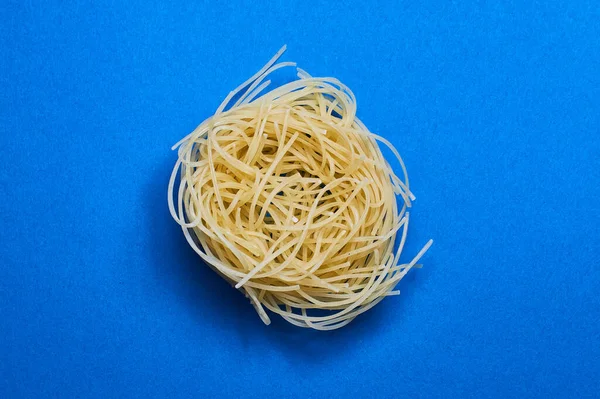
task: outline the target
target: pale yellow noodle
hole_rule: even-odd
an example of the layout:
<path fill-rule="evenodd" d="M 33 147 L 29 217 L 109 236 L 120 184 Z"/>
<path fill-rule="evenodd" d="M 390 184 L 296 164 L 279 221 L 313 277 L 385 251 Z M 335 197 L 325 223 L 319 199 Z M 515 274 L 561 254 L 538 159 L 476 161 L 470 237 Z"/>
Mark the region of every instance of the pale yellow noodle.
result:
<path fill-rule="evenodd" d="M 285 50 L 285 45 L 260 71 L 229 94 L 213 115 L 177 144 L 178 156 L 168 187 L 169 205 L 172 216 L 182 227 L 185 237 L 196 253 L 216 271 L 247 296 L 264 322 L 270 324 L 266 308 L 295 325 L 323 330 L 342 327 L 387 296 L 400 294 L 393 287 L 415 265 L 432 243 L 431 239 L 410 263 L 400 264 L 399 260 L 406 238 L 409 216 L 407 211 L 415 197 L 410 191 L 405 166 L 398 152 L 387 140 L 370 132 L 356 116 L 356 103 L 353 93 L 344 85 L 334 78 L 314 78 L 298 68 L 298 79 L 261 95 L 270 83 L 267 76 L 275 70 L 296 64 L 276 62 Z M 378 141 L 387 146 L 399 161 L 402 174 L 397 176 L 380 151 Z M 398 231 L 401 237 L 398 248 L 393 248 Z"/>

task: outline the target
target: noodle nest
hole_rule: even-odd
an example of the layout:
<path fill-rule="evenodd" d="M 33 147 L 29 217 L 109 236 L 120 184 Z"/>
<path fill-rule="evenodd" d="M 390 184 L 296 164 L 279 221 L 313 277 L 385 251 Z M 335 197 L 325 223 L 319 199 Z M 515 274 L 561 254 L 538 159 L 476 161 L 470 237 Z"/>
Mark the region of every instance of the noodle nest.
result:
<path fill-rule="evenodd" d="M 409 217 L 407 209 L 415 198 L 410 191 L 406 169 L 399 154 L 387 140 L 370 132 L 356 116 L 355 95 L 344 85 L 334 78 L 314 78 L 298 68 L 299 79 L 265 93 L 269 74 L 280 68 L 296 65 L 289 62 L 276 62 L 285 49 L 285 45 L 261 70 L 229 94 L 214 114 L 173 147 L 178 149 L 178 158 L 169 183 L 169 206 L 173 217 L 181 226 L 188 242 L 198 255 L 219 274 L 247 296 L 265 324 L 271 323 L 267 309 L 295 325 L 323 330 L 342 327 L 386 297 L 399 294 L 394 288 L 431 245 L 431 240 L 409 263 L 401 263 L 399 259 L 406 239 Z M 387 146 L 399 161 L 401 173 L 398 177 L 382 154 L 378 142 Z"/>

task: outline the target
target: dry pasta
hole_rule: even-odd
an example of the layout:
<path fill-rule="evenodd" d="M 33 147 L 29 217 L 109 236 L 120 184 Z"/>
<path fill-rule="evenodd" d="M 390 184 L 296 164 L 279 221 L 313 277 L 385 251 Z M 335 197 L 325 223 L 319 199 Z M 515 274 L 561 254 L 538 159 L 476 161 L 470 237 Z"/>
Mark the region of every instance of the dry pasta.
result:
<path fill-rule="evenodd" d="M 331 78 L 314 78 L 298 68 L 299 79 L 265 93 L 271 73 L 279 68 L 295 66 L 294 62 L 276 62 L 285 50 L 285 45 L 261 70 L 229 94 L 214 114 L 173 147 L 178 149 L 178 158 L 169 182 L 168 195 L 171 214 L 180 225 L 189 244 L 206 263 L 248 297 L 264 323 L 270 324 L 269 310 L 295 325 L 323 330 L 342 327 L 386 297 L 400 293 L 393 288 L 417 262 L 431 245 L 431 241 L 408 263 L 400 263 L 400 256 L 406 239 L 409 217 L 407 210 L 414 198 L 410 190 L 405 166 L 397 151 L 387 140 L 370 132 L 356 116 L 356 103 L 353 93 L 338 80 Z M 398 159 L 402 173 L 398 177 L 383 156 L 378 143 L 386 145 Z M 396 249 L 395 244 L 397 234 L 401 238 Z"/>

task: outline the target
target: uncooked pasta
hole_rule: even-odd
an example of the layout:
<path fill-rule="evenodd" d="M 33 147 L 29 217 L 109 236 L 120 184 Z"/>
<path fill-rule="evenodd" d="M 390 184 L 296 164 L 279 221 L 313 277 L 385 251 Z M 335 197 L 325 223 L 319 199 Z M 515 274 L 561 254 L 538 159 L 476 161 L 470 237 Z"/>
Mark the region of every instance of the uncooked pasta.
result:
<path fill-rule="evenodd" d="M 269 74 L 283 67 L 296 67 L 292 62 L 277 62 L 285 49 L 285 45 L 263 68 L 227 96 L 215 113 L 173 147 L 178 149 L 178 158 L 169 182 L 168 198 L 171 215 L 181 226 L 188 243 L 207 264 L 249 298 L 264 323 L 270 324 L 269 311 L 298 326 L 326 330 L 342 327 L 386 297 L 400 294 L 394 287 L 418 261 L 433 242 L 428 242 L 409 263 L 401 263 L 400 258 L 407 236 L 409 217 L 407 210 L 415 198 L 410 190 L 406 168 L 398 152 L 386 139 L 370 132 L 356 116 L 356 102 L 353 93 L 337 79 L 313 77 L 298 68 L 298 79 L 267 92 Z M 380 150 L 379 142 L 388 147 L 398 160 L 400 175 L 396 174 Z"/>

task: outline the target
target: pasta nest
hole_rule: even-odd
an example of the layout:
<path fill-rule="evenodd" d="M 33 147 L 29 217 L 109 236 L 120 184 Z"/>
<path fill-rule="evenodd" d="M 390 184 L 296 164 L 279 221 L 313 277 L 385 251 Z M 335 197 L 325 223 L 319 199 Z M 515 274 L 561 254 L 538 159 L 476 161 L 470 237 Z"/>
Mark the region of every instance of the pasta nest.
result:
<path fill-rule="evenodd" d="M 394 288 L 430 246 L 430 241 L 410 263 L 400 263 L 400 255 L 406 239 L 409 217 L 407 209 L 415 198 L 410 191 L 406 169 L 399 154 L 387 140 L 370 132 L 356 116 L 355 95 L 344 85 L 334 78 L 314 78 L 298 68 L 299 79 L 262 94 L 271 81 L 265 79 L 276 69 L 296 65 L 288 62 L 276 63 L 285 47 L 255 75 L 231 92 L 216 112 L 176 145 L 178 157 L 169 185 L 169 205 L 173 216 L 180 225 L 190 245 L 212 268 L 248 297 L 265 324 L 271 323 L 266 308 L 295 325 L 325 330 L 342 327 L 387 296 L 400 294 Z M 383 156 L 378 143 L 386 145 L 399 161 L 401 173 L 398 177 Z"/>

